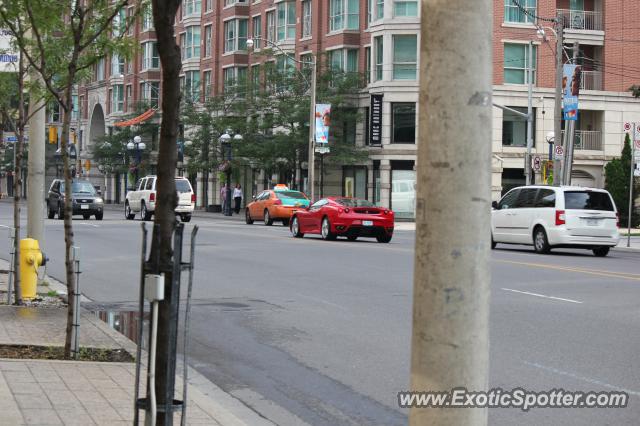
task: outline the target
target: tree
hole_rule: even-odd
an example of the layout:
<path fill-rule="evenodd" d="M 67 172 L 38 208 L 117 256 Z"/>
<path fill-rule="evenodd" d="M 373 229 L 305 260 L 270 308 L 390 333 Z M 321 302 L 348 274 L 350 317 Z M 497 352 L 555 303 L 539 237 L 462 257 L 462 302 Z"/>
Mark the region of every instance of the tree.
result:
<path fill-rule="evenodd" d="M 15 42 L 22 55 L 35 72 L 54 101 L 58 103 L 63 113 L 61 148 L 65 186 L 70 193 L 72 186 L 68 150 L 71 116 L 73 108 L 73 89 L 78 80 L 88 75 L 94 65 L 107 54 L 114 53 L 127 55 L 132 45 L 124 36 L 129 25 L 138 15 L 140 8 L 140 0 L 102 0 L 61 2 L 57 0 L 39 0 L 35 6 L 31 0 L 14 0 L 4 3 L 0 10 L 0 20 L 15 35 Z M 70 359 L 71 351 L 72 326 L 75 306 L 75 286 L 74 267 L 71 252 L 74 241 L 72 222 L 72 197 L 66 196 L 64 207 L 65 266 L 68 296 L 68 312 L 64 356 Z M 135 5 L 132 16 L 126 17 L 126 7 L 131 4 Z M 32 141 L 32 143 L 44 143 L 44 141 Z"/>
<path fill-rule="evenodd" d="M 631 168 L 631 144 L 629 135 L 627 132 L 625 139 L 621 157 L 611 160 L 605 167 L 605 188 L 611 193 L 619 213 L 621 226 L 626 226 L 628 220 L 629 202 L 629 188 Z M 637 226 L 639 222 L 638 211 L 637 207 L 633 206 L 632 217 L 632 226 Z M 634 183 L 634 198 L 636 198 L 640 189 L 640 185 Z"/>

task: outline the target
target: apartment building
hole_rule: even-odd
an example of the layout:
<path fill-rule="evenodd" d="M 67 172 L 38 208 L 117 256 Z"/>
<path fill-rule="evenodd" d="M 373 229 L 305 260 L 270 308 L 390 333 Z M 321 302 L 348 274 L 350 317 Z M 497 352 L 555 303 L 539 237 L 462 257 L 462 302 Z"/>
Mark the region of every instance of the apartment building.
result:
<path fill-rule="evenodd" d="M 353 143 L 368 150 L 368 160 L 361 164 L 326 168 L 322 188 L 323 195 L 345 195 L 362 197 L 394 209 L 399 217 L 412 218 L 414 214 L 416 145 L 419 139 L 416 116 L 421 112 L 418 102 L 418 81 L 420 34 L 420 1 L 412 0 L 184 0 L 179 12 L 175 28 L 183 59 L 182 80 L 185 95 L 197 100 L 218 93 L 250 71 L 255 76 L 266 61 L 284 61 L 284 56 L 270 57 L 257 54 L 267 43 L 257 40 L 253 49 L 247 49 L 247 38 L 267 38 L 297 60 L 305 61 L 309 54 L 328 57 L 332 65 L 347 71 L 358 71 L 366 75 L 368 83 L 359 100 L 363 120 L 353 128 Z M 545 158 L 548 154 L 547 134 L 553 130 L 554 105 L 555 41 L 553 31 L 545 28 L 545 38 L 539 38 L 540 28 L 554 25 L 544 19 L 559 16 L 565 25 L 566 55 L 572 56 L 571 47 L 574 40 L 580 43 L 578 59 L 585 69 L 582 85 L 573 177 L 576 184 L 603 186 L 603 167 L 607 161 L 620 154 L 623 138 L 622 125 L 624 121 L 640 121 L 640 102 L 632 98 L 626 89 L 640 80 L 640 26 L 634 22 L 634 11 L 640 2 L 586 0 L 494 0 L 494 102 L 515 109 L 527 108 L 528 41 L 533 40 L 534 58 L 534 152 Z M 148 12 L 129 32 L 140 44 L 139 54 L 129 62 L 117 57 L 106 58 L 96 67 L 92 81 L 78 89 L 79 121 L 81 138 L 86 140 L 80 155 L 88 155 L 87 147 L 134 110 L 135 103 L 141 100 L 155 104 L 161 99 L 159 60 L 151 16 Z M 526 123 L 516 115 L 494 108 L 492 183 L 494 198 L 510 187 L 524 183 L 524 157 L 526 142 Z M 122 201 L 125 189 L 122 181 L 94 167 L 87 175 L 106 186 L 105 199 Z M 280 180 L 281 176 L 265 176 L 263 171 L 247 169 L 243 174 L 242 183 L 249 195 Z M 219 193 L 216 173 L 210 173 L 208 200 L 215 205 Z M 202 185 L 198 176 L 194 181 L 202 201 Z M 307 187 L 306 170 L 301 170 L 303 188 Z M 150 120 L 159 121 L 160 110 Z"/>

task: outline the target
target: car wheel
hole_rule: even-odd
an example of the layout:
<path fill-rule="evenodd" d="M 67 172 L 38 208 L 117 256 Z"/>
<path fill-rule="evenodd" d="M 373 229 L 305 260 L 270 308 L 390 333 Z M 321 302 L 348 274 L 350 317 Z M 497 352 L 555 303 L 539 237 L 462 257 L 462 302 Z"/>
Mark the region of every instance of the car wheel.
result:
<path fill-rule="evenodd" d="M 548 242 L 547 236 L 545 231 L 543 227 L 539 226 L 534 230 L 533 238 L 534 248 L 535 252 L 541 254 L 545 254 L 549 253 L 551 248 Z"/>
<path fill-rule="evenodd" d="M 606 257 L 610 250 L 610 247 L 602 246 L 600 247 L 594 248 L 592 251 L 596 257 Z"/>
<path fill-rule="evenodd" d="M 384 235 L 380 236 L 377 236 L 376 238 L 379 243 L 388 243 L 391 241 L 392 237 L 392 235 Z"/>
<path fill-rule="evenodd" d="M 135 217 L 135 213 L 133 213 L 128 202 L 126 202 L 125 205 L 125 218 L 128 220 L 133 220 Z"/>
<path fill-rule="evenodd" d="M 103 212 L 100 212 L 95 214 L 95 219 L 98 220 L 103 220 Z"/>
<path fill-rule="evenodd" d="M 250 213 L 249 208 L 246 208 L 245 211 L 245 222 L 250 225 L 254 223 L 253 219 L 251 217 Z"/>
<path fill-rule="evenodd" d="M 92 215 L 88 214 L 83 214 L 83 219 L 87 220 L 91 218 L 89 217 Z"/>
<path fill-rule="evenodd" d="M 55 215 L 55 211 L 52 210 L 50 206 L 48 206 L 47 211 L 47 215 L 48 219 L 54 219 Z"/>
<path fill-rule="evenodd" d="M 288 219 L 283 219 L 282 222 L 283 226 L 289 226 L 290 220 Z"/>
<path fill-rule="evenodd" d="M 357 235 L 348 235 L 347 238 L 350 241 L 356 241 L 358 237 Z"/>
<path fill-rule="evenodd" d="M 181 221 L 184 223 L 190 222 L 192 216 L 189 214 L 183 214 L 185 215 L 181 215 Z"/>
<path fill-rule="evenodd" d="M 273 223 L 273 219 L 272 219 L 268 210 L 269 209 L 265 209 L 264 214 L 264 222 L 265 226 L 271 226 Z"/>
<path fill-rule="evenodd" d="M 497 244 L 494 240 L 492 235 L 491 240 L 491 248 L 492 250 L 496 248 Z"/>
<path fill-rule="evenodd" d="M 302 238 L 304 235 L 300 230 L 299 222 L 297 217 L 294 217 L 291 222 L 290 230 L 291 230 L 292 235 L 296 238 Z"/>
<path fill-rule="evenodd" d="M 328 218 L 324 217 L 322 221 L 321 230 L 321 234 L 323 239 L 328 240 L 335 240 L 336 238 L 336 234 L 334 234 L 331 230 L 331 226 Z"/>
<path fill-rule="evenodd" d="M 141 220 L 145 221 L 149 221 L 151 218 L 151 214 L 147 211 L 146 204 L 143 202 L 142 201 L 141 208 Z"/>
<path fill-rule="evenodd" d="M 60 204 L 59 202 L 58 207 L 58 211 L 57 213 L 59 221 L 64 219 L 64 207 L 61 202 Z"/>

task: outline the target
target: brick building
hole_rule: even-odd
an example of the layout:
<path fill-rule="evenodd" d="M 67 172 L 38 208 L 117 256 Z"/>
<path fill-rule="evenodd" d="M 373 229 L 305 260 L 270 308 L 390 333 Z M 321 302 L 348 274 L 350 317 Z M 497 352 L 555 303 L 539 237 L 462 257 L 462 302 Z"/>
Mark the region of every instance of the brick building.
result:
<path fill-rule="evenodd" d="M 182 83 L 186 94 L 197 99 L 218 93 L 251 70 L 253 76 L 267 61 L 283 59 L 256 54 L 265 44 L 257 42 L 254 51 L 246 49 L 246 39 L 256 37 L 270 39 L 298 60 L 305 60 L 305 55 L 326 55 L 334 66 L 366 74 L 368 83 L 359 101 L 363 120 L 353 128 L 355 143 L 369 150 L 369 159 L 362 164 L 327 170 L 324 182 L 324 195 L 351 195 L 365 198 L 392 208 L 402 217 L 413 217 L 417 133 L 419 48 L 420 40 L 420 1 L 414 0 L 184 0 L 176 22 L 176 32 L 183 56 Z M 545 28 L 545 40 L 538 37 L 539 28 L 553 25 L 536 17 L 561 17 L 566 26 L 565 37 L 568 56 L 574 41 L 580 42 L 579 60 L 585 70 L 581 95 L 574 172 L 574 183 L 603 186 L 603 164 L 620 153 L 623 138 L 622 125 L 624 121 L 640 121 L 640 104 L 625 89 L 640 81 L 640 28 L 635 19 L 638 1 L 610 0 L 519 0 L 521 8 L 511 0 L 494 0 L 494 102 L 513 108 L 527 108 L 526 68 L 528 43 L 533 40 L 535 52 L 534 125 L 535 153 L 546 158 L 548 152 L 547 133 L 553 130 L 555 65 L 554 59 L 555 39 L 551 30 Z M 140 100 L 158 103 L 160 74 L 153 24 L 148 13 L 129 31 L 140 43 L 140 53 L 130 61 L 107 57 L 96 68 L 92 81 L 78 89 L 80 139 L 85 141 L 80 156 L 90 156 L 87 146 L 111 129 Z M 516 116 L 495 108 L 493 123 L 493 191 L 496 199 L 504 189 L 523 182 L 526 123 Z M 106 185 L 105 199 L 113 201 L 123 200 L 124 184 L 92 167 L 88 177 Z M 281 178 L 255 171 L 244 173 L 242 182 L 249 196 Z M 208 199 L 216 203 L 219 183 L 211 172 Z M 372 99 L 381 106 L 381 114 L 370 110 Z"/>

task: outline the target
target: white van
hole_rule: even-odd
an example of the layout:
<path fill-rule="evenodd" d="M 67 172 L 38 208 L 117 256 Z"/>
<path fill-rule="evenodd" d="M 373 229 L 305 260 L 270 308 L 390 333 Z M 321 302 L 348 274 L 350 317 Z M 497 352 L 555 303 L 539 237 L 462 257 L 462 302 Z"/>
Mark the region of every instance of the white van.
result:
<path fill-rule="evenodd" d="M 553 248 L 582 248 L 592 250 L 595 256 L 606 256 L 610 248 L 616 246 L 619 241 L 617 209 L 611 195 L 605 190 L 601 189 L 567 186 L 560 187 L 540 186 L 516 187 L 504 195 L 499 202 L 493 202 L 491 230 L 492 248 L 498 243 L 533 245 L 536 252 L 547 253 Z"/>

